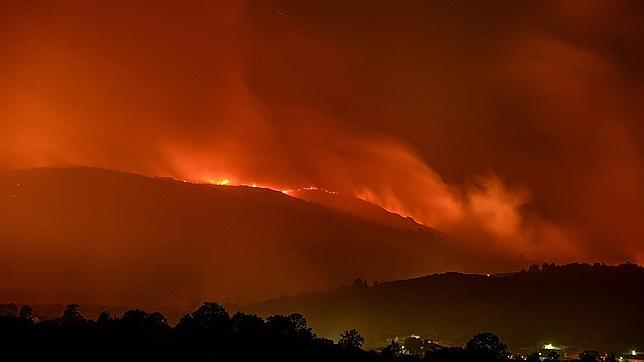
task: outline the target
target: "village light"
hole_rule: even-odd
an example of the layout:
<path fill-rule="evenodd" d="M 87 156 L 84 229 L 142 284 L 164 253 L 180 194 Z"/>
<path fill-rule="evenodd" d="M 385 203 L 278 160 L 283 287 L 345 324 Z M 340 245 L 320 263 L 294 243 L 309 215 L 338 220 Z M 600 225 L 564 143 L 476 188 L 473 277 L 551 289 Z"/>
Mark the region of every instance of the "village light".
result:
<path fill-rule="evenodd" d="M 544 345 L 544 349 L 549 350 L 557 349 L 552 345 L 554 344 L 549 343 Z"/>

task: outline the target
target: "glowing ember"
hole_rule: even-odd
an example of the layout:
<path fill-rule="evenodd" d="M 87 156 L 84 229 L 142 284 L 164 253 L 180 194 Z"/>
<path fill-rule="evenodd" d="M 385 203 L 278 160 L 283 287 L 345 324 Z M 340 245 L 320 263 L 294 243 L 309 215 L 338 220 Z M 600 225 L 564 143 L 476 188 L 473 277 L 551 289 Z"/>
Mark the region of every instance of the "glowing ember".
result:
<path fill-rule="evenodd" d="M 333 191 L 332 191 L 314 186 L 309 186 L 301 189 L 296 190 L 296 191 L 300 191 L 304 190 L 309 191 L 319 191 L 327 193 L 336 195 L 340 193 Z"/>

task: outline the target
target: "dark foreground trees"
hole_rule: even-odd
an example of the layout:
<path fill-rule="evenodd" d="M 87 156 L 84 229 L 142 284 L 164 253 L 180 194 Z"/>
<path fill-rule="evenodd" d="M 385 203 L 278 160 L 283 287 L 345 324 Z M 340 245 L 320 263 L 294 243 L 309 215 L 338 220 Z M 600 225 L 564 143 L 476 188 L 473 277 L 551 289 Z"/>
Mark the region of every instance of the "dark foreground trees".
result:
<path fill-rule="evenodd" d="M 38 322 L 32 318 L 30 309 L 25 309 L 18 315 L 12 310 L 12 316 L 0 316 L 0 361 L 257 361 L 376 361 L 377 355 L 361 350 L 362 337 L 355 330 L 346 332 L 345 344 L 341 345 L 315 335 L 301 314 L 278 315 L 263 319 L 254 315 L 239 313 L 230 316 L 226 310 L 215 302 L 204 304 L 194 312 L 184 316 L 173 329 L 162 314 L 133 310 L 128 311 L 119 319 L 106 312 L 101 313 L 96 321 L 87 319 L 82 316 L 78 305 L 69 305 L 60 318 Z"/>
<path fill-rule="evenodd" d="M 509 355 L 505 345 L 492 333 L 482 333 L 475 336 L 465 346 L 444 348 L 433 344 L 426 345 L 422 339 L 412 336 L 401 344 L 394 340 L 380 351 L 363 351 L 364 338 L 354 329 L 345 331 L 337 344 L 330 340 L 316 336 L 301 314 L 277 315 L 263 319 L 254 315 L 239 313 L 231 315 L 218 303 L 207 302 L 195 311 L 182 317 L 175 327 L 170 326 L 165 317 L 158 312 L 150 313 L 140 310 L 128 310 L 120 319 L 107 312 L 101 313 L 95 321 L 84 318 L 77 304 L 68 305 L 61 317 L 51 320 L 39 321 L 34 317 L 31 308 L 24 307 L 18 312 L 15 305 L 0 315 L 0 361 L 242 361 L 246 362 L 261 361 L 356 361 L 430 361 L 434 362 L 457 361 L 507 361 Z"/>

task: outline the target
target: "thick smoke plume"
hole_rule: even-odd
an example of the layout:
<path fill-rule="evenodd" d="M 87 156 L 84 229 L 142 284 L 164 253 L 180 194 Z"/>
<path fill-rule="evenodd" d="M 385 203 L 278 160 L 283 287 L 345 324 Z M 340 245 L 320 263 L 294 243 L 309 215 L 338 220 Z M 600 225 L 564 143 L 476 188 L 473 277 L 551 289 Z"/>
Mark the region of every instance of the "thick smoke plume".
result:
<path fill-rule="evenodd" d="M 281 190 L 314 186 L 365 199 L 458 237 L 463 246 L 489 253 L 538 260 L 643 260 L 641 215 L 644 177 L 641 119 L 644 89 L 636 60 L 642 60 L 642 25 L 631 17 L 627 2 L 621 10 L 600 2 L 581 13 L 567 5 L 543 5 L 542 12 L 532 12 L 536 4 L 516 4 L 510 9 L 490 9 L 494 24 L 485 40 L 476 35 L 490 23 L 468 11 L 485 5 L 465 2 L 464 8 L 439 3 L 406 12 L 375 4 L 365 9 L 348 6 L 304 8 L 300 5 L 262 2 L 236 5 L 158 3 L 134 5 L 124 2 L 73 2 L 4 4 L 0 20 L 0 168 L 87 165 L 201 182 L 227 180 L 233 184 L 258 184 Z M 504 11 L 530 14 L 524 23 L 516 24 Z M 601 36 L 589 26 L 598 22 L 605 25 Z M 610 15 L 621 15 L 620 26 Z"/>

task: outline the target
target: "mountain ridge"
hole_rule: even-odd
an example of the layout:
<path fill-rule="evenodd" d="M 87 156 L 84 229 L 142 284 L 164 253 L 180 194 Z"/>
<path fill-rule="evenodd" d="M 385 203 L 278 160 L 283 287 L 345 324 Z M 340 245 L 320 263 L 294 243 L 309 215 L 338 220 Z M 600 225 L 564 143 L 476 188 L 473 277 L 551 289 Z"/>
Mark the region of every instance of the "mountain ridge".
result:
<path fill-rule="evenodd" d="M 194 184 L 166 178 L 151 177 L 100 169 L 80 167 L 76 168 L 48 168 L 0 172 L 0 236 L 5 251 L 0 258 L 1 299 L 47 302 L 81 301 L 98 304 L 126 305 L 193 304 L 205 299 L 238 302 L 257 300 L 273 296 L 324 289 L 358 278 L 389 280 L 447 270 L 479 271 L 493 268 L 509 270 L 511 265 L 469 254 L 454 247 L 443 235 L 395 229 L 274 191 L 260 188 Z M 67 283 L 68 278 L 74 278 L 76 284 Z"/>

